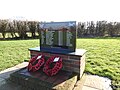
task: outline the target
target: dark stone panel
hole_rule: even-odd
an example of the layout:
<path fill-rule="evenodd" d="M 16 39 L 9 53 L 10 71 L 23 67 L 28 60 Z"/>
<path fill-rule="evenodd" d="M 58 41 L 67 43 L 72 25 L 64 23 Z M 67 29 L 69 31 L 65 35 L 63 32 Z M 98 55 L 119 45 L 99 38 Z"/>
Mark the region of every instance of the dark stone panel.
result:
<path fill-rule="evenodd" d="M 41 51 L 46 51 L 51 52 L 55 51 L 62 52 L 74 52 L 76 47 L 76 23 L 75 21 L 72 21 L 68 22 L 50 22 L 40 23 L 40 30 L 39 28 L 40 32 L 39 31 L 40 39 L 40 45 Z"/>
<path fill-rule="evenodd" d="M 48 77 L 45 73 L 40 70 L 41 71 L 36 72 L 32 73 L 34 72 L 28 72 L 26 68 L 22 68 L 24 69 L 21 69 L 18 71 L 11 74 L 10 79 L 12 81 L 23 86 L 27 88 L 29 88 L 33 90 L 50 90 L 54 87 L 62 83 L 67 81 L 72 75 L 72 72 L 65 71 L 61 70 L 57 75 L 50 77 Z"/>

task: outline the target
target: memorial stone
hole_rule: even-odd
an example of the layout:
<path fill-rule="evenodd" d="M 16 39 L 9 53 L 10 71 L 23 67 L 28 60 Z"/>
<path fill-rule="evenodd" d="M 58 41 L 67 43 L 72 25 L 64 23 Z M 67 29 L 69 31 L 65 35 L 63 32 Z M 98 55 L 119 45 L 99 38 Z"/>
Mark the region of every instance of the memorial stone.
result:
<path fill-rule="evenodd" d="M 61 53 L 75 52 L 76 44 L 76 22 L 74 21 L 70 21 L 72 22 L 56 22 L 44 23 L 40 23 L 40 47 L 41 51 L 51 52 L 55 52 L 57 51 L 59 53 L 63 52 Z"/>

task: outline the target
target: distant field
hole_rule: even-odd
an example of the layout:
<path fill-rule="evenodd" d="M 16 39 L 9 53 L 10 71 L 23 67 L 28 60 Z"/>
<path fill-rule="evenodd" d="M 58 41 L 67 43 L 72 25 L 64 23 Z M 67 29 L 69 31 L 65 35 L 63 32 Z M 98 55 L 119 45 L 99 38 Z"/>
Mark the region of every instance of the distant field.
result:
<path fill-rule="evenodd" d="M 91 39 L 87 38 L 83 38 L 81 39 L 77 39 L 77 48 L 82 48 L 87 50 L 86 67 L 85 72 L 88 72 L 92 74 L 96 74 L 102 76 L 108 77 L 108 78 L 112 79 L 112 84 L 114 85 L 114 89 L 120 90 L 120 38 L 95 38 Z M 0 41 L 0 71 L 13 66 L 24 61 L 25 59 L 29 59 L 30 58 L 28 50 L 28 48 L 35 47 L 39 46 L 39 41 L 38 39 L 36 40 L 20 40 L 4 41 Z"/>

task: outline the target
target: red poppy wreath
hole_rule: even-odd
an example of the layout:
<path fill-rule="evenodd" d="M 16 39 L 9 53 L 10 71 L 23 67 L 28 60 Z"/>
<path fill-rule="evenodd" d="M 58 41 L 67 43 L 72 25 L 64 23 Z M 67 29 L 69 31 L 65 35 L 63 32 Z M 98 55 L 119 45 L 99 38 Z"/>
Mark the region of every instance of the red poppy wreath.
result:
<path fill-rule="evenodd" d="M 35 57 L 31 58 L 31 61 L 30 59 L 27 69 L 28 67 L 28 71 L 30 71 L 34 72 L 40 69 L 43 64 L 45 63 L 44 56 L 41 54 L 36 55 Z"/>
<path fill-rule="evenodd" d="M 52 76 L 57 74 L 62 67 L 62 58 L 57 56 L 53 56 L 49 58 L 46 62 L 44 66 L 43 71 L 44 72 L 49 76 Z"/>

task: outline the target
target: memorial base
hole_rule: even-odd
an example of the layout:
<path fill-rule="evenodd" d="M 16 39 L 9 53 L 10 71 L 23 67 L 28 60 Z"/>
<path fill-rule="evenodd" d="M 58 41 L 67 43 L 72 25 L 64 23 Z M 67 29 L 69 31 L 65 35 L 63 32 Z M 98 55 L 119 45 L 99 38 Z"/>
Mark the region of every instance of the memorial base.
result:
<path fill-rule="evenodd" d="M 53 52 L 45 52 L 40 50 L 40 47 L 35 47 L 37 48 L 29 48 L 30 53 L 31 57 L 31 58 L 36 55 L 39 54 L 41 54 L 45 56 L 45 60 L 46 60 L 52 56 L 60 56 L 63 60 L 63 66 L 62 70 L 69 71 L 70 72 L 74 72 L 78 74 L 78 78 L 79 80 L 82 76 L 85 68 L 85 58 L 86 50 L 82 49 L 77 49 L 75 50 L 77 51 L 68 53 L 55 51 Z"/>
<path fill-rule="evenodd" d="M 69 72 L 61 70 L 57 75 L 50 77 L 48 76 L 40 70 L 37 72 L 33 72 L 35 73 L 27 72 L 29 71 L 25 68 L 22 69 L 16 72 L 11 74 L 10 80 L 25 87 L 25 90 L 73 90 L 75 83 L 76 85 L 77 79 L 77 75 L 74 73 Z"/>

